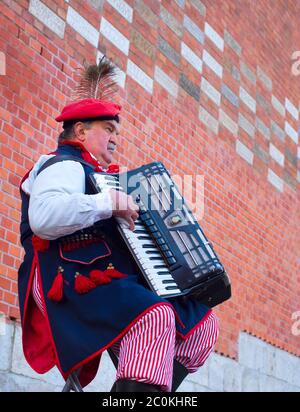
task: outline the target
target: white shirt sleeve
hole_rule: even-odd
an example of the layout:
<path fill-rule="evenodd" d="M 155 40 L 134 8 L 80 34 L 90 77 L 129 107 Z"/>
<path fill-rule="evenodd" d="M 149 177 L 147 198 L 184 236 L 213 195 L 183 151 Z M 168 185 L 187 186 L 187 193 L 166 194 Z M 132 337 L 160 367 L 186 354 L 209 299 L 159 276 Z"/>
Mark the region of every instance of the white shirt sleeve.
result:
<path fill-rule="evenodd" d="M 92 225 L 97 221 L 102 219 L 106 219 L 112 216 L 112 203 L 111 198 L 108 192 L 89 195 L 85 194 L 85 174 L 82 165 L 78 162 L 68 160 L 56 163 L 48 167 L 36 176 L 36 171 L 33 179 L 31 175 L 31 184 L 25 181 L 21 187 L 30 195 L 29 206 L 29 223 L 32 230 L 35 234 L 42 238 L 52 240 L 62 236 L 70 234 L 78 230 L 83 229 Z"/>

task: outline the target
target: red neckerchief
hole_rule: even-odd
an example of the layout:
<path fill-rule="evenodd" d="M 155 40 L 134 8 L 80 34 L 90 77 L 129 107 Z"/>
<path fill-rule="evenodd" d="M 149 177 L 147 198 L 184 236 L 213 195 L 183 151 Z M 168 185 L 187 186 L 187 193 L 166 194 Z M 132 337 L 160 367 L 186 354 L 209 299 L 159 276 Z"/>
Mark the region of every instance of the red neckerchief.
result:
<path fill-rule="evenodd" d="M 82 143 L 69 140 L 63 140 L 62 139 L 61 144 L 65 145 L 69 145 L 77 147 L 81 149 L 81 153 L 83 160 L 84 160 L 94 166 L 94 171 L 97 172 L 104 172 L 104 171 L 101 165 L 97 159 L 91 155 L 92 154 L 88 151 L 86 149 Z M 110 164 L 105 172 L 108 173 L 119 173 L 119 166 L 116 164 Z"/>

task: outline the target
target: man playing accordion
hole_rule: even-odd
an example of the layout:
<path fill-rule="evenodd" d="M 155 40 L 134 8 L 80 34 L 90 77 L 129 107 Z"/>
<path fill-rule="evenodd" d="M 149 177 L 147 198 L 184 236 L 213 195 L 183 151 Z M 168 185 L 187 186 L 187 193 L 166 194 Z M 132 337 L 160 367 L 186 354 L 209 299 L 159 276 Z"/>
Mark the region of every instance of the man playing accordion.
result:
<path fill-rule="evenodd" d="M 87 67 L 77 101 L 65 106 L 56 120 L 63 123 L 63 131 L 60 135 L 57 149 L 53 153 L 42 156 L 22 180 L 21 187 L 22 207 L 21 240 L 26 253 L 19 271 L 19 297 L 22 321 L 24 354 L 31 367 L 38 373 L 45 373 L 56 365 L 65 379 L 74 371 L 80 368 L 79 379 L 83 386 L 87 385 L 96 374 L 102 352 L 110 348 L 118 358 L 117 376 L 114 390 L 127 392 L 146 391 L 175 391 L 187 374 L 197 371 L 204 363 L 214 347 L 218 334 L 218 321 L 212 310 L 197 300 L 176 298 L 164 300 L 144 285 L 136 263 L 125 246 L 117 229 L 116 216 L 125 219 L 132 231 L 139 209 L 131 197 L 112 189 L 95 194 L 88 177 L 91 172 L 118 172 L 117 166 L 111 164 L 120 131 L 120 106 L 110 101 L 107 94 L 112 88 L 113 65 L 104 58 L 98 65 Z M 93 84 L 101 87 L 87 88 L 90 94 L 82 94 L 83 87 L 96 78 Z"/>

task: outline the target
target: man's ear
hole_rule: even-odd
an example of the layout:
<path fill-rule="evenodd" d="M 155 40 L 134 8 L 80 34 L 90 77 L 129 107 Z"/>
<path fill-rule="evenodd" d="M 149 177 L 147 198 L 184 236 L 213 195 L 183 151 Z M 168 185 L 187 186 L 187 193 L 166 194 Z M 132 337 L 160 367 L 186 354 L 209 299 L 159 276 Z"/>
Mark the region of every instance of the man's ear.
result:
<path fill-rule="evenodd" d="M 84 126 L 83 122 L 76 122 L 74 126 L 74 132 L 75 136 L 80 142 L 84 142 L 86 139 L 86 135 Z"/>

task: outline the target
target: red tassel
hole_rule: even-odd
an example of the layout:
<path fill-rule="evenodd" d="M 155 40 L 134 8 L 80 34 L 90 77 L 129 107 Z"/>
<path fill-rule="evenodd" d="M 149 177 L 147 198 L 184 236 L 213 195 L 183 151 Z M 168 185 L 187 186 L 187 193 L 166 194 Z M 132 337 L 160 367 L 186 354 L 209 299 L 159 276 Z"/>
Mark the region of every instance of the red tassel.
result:
<path fill-rule="evenodd" d="M 115 278 L 118 279 L 127 277 L 127 275 L 120 272 L 115 269 L 107 269 L 103 272 L 106 274 L 111 278 Z"/>
<path fill-rule="evenodd" d="M 76 272 L 75 277 L 75 281 L 74 288 L 77 293 L 82 294 L 86 293 L 95 288 L 96 286 L 94 282 L 87 277 L 82 275 L 78 272 Z"/>
<path fill-rule="evenodd" d="M 59 266 L 58 272 L 49 291 L 48 290 L 48 295 L 47 295 L 50 301 L 51 300 L 56 302 L 60 302 L 62 300 L 63 296 L 63 286 L 64 280 L 62 275 L 63 269 L 60 267 Z"/>
<path fill-rule="evenodd" d="M 111 278 L 117 278 L 115 279 L 122 278 L 126 277 L 128 276 L 116 270 L 112 264 L 111 262 L 104 272 L 106 274 Z"/>
<path fill-rule="evenodd" d="M 50 241 L 45 239 L 43 239 L 35 235 L 33 235 L 32 238 L 32 244 L 34 248 L 36 251 L 40 251 L 42 252 L 48 249 L 50 244 Z"/>
<path fill-rule="evenodd" d="M 111 279 L 108 274 L 100 270 L 92 270 L 89 275 L 90 279 L 98 286 L 99 285 L 107 284 L 111 282 Z"/>

